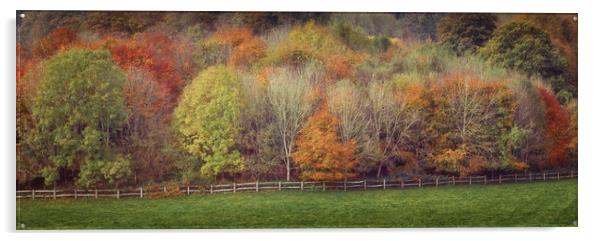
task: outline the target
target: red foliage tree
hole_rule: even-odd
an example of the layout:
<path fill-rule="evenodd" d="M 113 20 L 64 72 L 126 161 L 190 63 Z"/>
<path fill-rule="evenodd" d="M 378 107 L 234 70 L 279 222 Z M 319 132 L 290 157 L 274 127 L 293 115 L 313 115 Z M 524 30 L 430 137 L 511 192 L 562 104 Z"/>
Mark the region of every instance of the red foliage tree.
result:
<path fill-rule="evenodd" d="M 45 59 L 55 54 L 59 51 L 65 49 L 70 45 L 76 42 L 77 38 L 76 33 L 70 29 L 61 27 L 56 29 L 51 32 L 46 36 L 39 41 L 33 48 L 33 54 L 35 58 Z"/>
<path fill-rule="evenodd" d="M 548 167 L 557 168 L 566 165 L 567 151 L 570 143 L 569 128 L 569 117 L 567 112 L 562 107 L 555 96 L 548 90 L 542 87 L 538 87 L 538 90 L 545 107 L 545 129 L 546 141 L 545 148 L 548 159 L 543 161 L 545 163 L 540 163 L 540 168 L 544 168 Z"/>
<path fill-rule="evenodd" d="M 179 41 L 171 39 L 163 33 L 143 33 L 129 40 L 123 41 L 114 40 L 107 42 L 108 47 L 111 51 L 115 62 L 122 68 L 126 70 L 133 69 L 140 69 L 148 71 L 154 81 L 158 84 L 160 95 L 171 107 L 175 102 L 179 94 L 185 83 L 185 79 L 190 79 L 195 72 L 191 54 L 188 47 L 191 44 L 184 41 Z"/>

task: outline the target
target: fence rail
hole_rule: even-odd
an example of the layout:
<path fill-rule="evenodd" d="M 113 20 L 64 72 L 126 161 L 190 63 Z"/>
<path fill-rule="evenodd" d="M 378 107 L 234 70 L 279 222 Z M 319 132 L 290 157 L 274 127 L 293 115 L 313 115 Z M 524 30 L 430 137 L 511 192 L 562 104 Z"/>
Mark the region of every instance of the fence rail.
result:
<path fill-rule="evenodd" d="M 355 180 L 339 182 L 290 182 L 276 181 L 221 184 L 179 186 L 180 191 L 186 195 L 191 195 L 196 193 L 207 194 L 246 192 L 275 191 L 283 191 L 288 190 L 307 191 L 346 190 L 389 189 L 420 188 L 429 186 L 433 187 L 455 185 L 487 185 L 507 183 L 529 182 L 540 181 L 552 181 L 564 179 L 578 178 L 578 173 L 575 171 L 557 172 L 547 171 L 548 172 L 536 173 L 508 174 L 493 176 L 478 176 L 460 177 L 450 176 L 416 177 L 392 179 L 370 180 Z M 163 192 L 168 192 L 164 186 L 160 191 L 147 189 L 140 187 L 138 188 L 110 189 L 80 189 L 66 190 L 62 189 L 44 190 L 16 190 L 16 198 L 20 199 L 27 198 L 33 199 L 40 198 L 72 198 L 76 199 L 81 198 L 123 198 L 127 197 L 134 198 L 143 198 L 150 193 Z"/>

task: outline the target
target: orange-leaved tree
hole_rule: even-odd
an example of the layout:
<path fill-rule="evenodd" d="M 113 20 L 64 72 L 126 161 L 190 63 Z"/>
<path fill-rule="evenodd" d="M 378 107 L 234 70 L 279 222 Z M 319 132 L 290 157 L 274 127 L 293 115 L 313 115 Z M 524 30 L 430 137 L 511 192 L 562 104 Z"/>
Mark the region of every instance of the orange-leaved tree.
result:
<path fill-rule="evenodd" d="M 215 34 L 210 37 L 209 42 L 227 46 L 231 48 L 231 52 L 228 59 L 228 64 L 238 67 L 247 67 L 255 61 L 265 55 L 266 45 L 264 41 L 259 38 L 254 36 L 251 30 L 246 28 L 225 28 L 227 29 L 218 30 Z"/>
<path fill-rule="evenodd" d="M 292 156 L 302 171 L 302 179 L 325 181 L 323 180 L 341 180 L 356 176 L 353 169 L 357 162 L 353 157 L 357 147 L 355 140 L 342 143 L 337 136 L 336 129 L 338 124 L 338 120 L 330 111 L 325 100 L 319 109 L 309 118 L 306 127 L 302 129 L 297 141 L 297 148 Z"/>

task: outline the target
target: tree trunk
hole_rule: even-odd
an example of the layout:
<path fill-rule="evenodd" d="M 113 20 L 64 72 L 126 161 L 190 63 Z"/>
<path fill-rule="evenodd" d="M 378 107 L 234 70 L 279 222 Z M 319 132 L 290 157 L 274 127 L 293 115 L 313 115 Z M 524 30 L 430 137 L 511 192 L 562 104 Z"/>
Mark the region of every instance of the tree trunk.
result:
<path fill-rule="evenodd" d="M 287 160 L 286 165 L 286 180 L 289 181 L 290 181 L 290 160 Z"/>

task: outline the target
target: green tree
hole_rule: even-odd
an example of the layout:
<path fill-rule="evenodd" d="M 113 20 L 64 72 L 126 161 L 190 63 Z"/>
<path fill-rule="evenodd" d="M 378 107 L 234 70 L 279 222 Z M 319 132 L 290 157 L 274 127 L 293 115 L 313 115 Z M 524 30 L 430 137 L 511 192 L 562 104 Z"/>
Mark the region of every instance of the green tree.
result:
<path fill-rule="evenodd" d="M 449 14 L 443 17 L 442 17 L 437 26 L 437 32 L 440 44 L 448 45 L 458 55 L 468 52 L 475 52 L 478 48 L 483 46 L 488 41 L 495 29 L 497 18 L 491 14 Z"/>
<path fill-rule="evenodd" d="M 240 131 L 239 121 L 240 115 L 241 81 L 235 72 L 227 67 L 221 65 L 208 68 L 197 76 L 184 90 L 174 114 L 174 126 L 180 135 L 182 144 L 186 151 L 201 159 L 204 163 L 201 168 L 201 176 L 212 177 L 224 173 L 236 173 L 243 169 L 240 153 L 234 147 Z"/>
<path fill-rule="evenodd" d="M 119 137 L 119 133 L 128 118 L 121 92 L 125 77 L 124 73 L 112 62 L 110 53 L 106 51 L 71 50 L 51 58 L 47 63 L 32 110 L 34 120 L 36 125 L 35 130 L 28 135 L 28 144 L 32 146 L 43 167 L 42 174 L 47 185 L 66 178 L 60 173 L 78 173 L 78 184 L 86 186 L 104 181 L 115 185 L 129 175 L 129 158 L 116 153 L 115 144 Z"/>
<path fill-rule="evenodd" d="M 481 49 L 481 53 L 488 61 L 502 66 L 508 68 L 523 72 L 530 76 L 538 75 L 549 81 L 555 92 L 568 89 L 572 93 L 576 93 L 576 90 L 570 88 L 567 78 L 567 63 L 560 53 L 558 49 L 553 46 L 548 34 L 544 31 L 526 22 L 512 22 L 504 25 L 495 31 L 490 41 Z"/>

